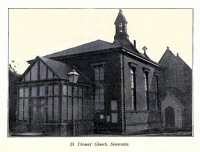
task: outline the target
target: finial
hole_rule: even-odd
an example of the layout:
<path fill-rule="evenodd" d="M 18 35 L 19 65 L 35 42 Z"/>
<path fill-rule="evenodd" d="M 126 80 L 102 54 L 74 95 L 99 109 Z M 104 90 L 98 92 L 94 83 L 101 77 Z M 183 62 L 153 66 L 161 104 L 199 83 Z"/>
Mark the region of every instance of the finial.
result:
<path fill-rule="evenodd" d="M 177 56 L 179 56 L 179 53 L 177 53 Z"/>
<path fill-rule="evenodd" d="M 122 11 L 123 10 L 119 9 L 119 12 L 122 13 Z"/>
<path fill-rule="evenodd" d="M 147 47 L 145 45 L 142 49 L 144 52 L 145 55 L 146 53 Z"/>
<path fill-rule="evenodd" d="M 167 46 L 167 50 L 169 50 L 169 46 Z"/>

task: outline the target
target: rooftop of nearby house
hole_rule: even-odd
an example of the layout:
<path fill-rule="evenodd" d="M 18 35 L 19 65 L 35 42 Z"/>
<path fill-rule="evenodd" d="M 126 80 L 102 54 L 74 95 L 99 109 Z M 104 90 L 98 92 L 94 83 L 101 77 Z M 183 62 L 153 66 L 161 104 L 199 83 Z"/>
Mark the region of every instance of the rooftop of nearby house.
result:
<path fill-rule="evenodd" d="M 190 72 L 192 72 L 192 70 L 184 61 L 179 55 L 177 52 L 177 56 L 176 54 L 175 56 L 169 48 L 168 46 L 165 52 L 158 63 L 161 64 L 163 61 L 167 56 L 173 58 L 177 60 L 175 61 L 177 61 L 182 65 Z"/>

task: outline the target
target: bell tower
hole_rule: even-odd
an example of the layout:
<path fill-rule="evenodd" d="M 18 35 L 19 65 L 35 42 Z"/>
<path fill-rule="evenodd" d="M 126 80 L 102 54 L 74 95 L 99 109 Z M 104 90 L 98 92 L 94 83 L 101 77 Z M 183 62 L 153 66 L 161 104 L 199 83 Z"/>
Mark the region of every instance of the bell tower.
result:
<path fill-rule="evenodd" d="M 119 44 L 117 45 L 122 45 L 124 40 L 129 40 L 129 37 L 127 33 L 127 21 L 124 15 L 123 14 L 121 9 L 120 9 L 117 17 L 114 23 L 115 25 L 116 32 L 114 38 L 114 43 Z"/>

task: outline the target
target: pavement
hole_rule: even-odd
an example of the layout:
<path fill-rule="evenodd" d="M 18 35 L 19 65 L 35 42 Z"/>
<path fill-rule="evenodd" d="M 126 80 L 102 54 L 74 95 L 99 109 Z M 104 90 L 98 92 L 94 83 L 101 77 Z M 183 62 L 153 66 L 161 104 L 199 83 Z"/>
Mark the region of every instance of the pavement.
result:
<path fill-rule="evenodd" d="M 166 132 L 162 131 L 164 132 L 159 132 L 143 133 L 131 134 L 127 135 L 123 135 L 115 134 L 115 135 L 107 133 L 108 134 L 103 133 L 105 134 L 95 134 L 85 135 L 81 135 L 81 137 L 85 137 L 84 136 L 88 137 L 92 136 L 90 137 L 111 137 L 128 136 L 128 137 L 131 136 L 149 137 L 154 136 L 161 136 L 165 137 L 166 136 L 170 137 L 171 135 L 171 137 L 182 136 L 191 137 L 193 136 L 192 132 L 188 131 L 180 131 Z M 46 136 L 46 137 L 50 136 L 50 135 L 42 133 L 28 132 L 24 132 L 26 133 L 19 133 L 11 134 L 11 136 L 21 136 L 28 137 L 26 136 L 35 137 L 40 137 L 38 136 L 42 137 Z"/>
<path fill-rule="evenodd" d="M 180 131 L 176 132 L 170 132 L 172 133 L 168 132 L 156 133 L 144 134 L 132 135 L 135 136 L 174 136 L 172 137 L 179 136 L 191 136 L 192 138 L 193 134 L 192 136 L 192 132 Z"/>

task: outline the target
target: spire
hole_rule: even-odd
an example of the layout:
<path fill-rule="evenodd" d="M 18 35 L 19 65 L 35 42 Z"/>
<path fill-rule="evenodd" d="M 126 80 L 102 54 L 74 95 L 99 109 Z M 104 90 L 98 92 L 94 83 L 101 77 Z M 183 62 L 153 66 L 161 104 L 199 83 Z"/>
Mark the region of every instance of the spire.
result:
<path fill-rule="evenodd" d="M 114 23 L 116 25 L 120 24 L 118 23 L 123 23 L 127 24 L 127 21 L 124 15 L 123 14 L 121 9 L 119 9 L 119 12 L 117 17 Z"/>
<path fill-rule="evenodd" d="M 124 45 L 124 41 L 130 40 L 129 39 L 129 37 L 127 33 L 127 21 L 124 15 L 123 14 L 121 9 L 120 9 L 117 17 L 114 23 L 115 25 L 116 32 L 114 38 L 114 43 L 122 46 Z"/>

